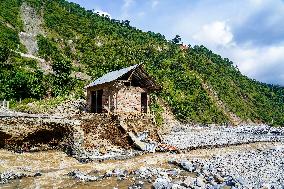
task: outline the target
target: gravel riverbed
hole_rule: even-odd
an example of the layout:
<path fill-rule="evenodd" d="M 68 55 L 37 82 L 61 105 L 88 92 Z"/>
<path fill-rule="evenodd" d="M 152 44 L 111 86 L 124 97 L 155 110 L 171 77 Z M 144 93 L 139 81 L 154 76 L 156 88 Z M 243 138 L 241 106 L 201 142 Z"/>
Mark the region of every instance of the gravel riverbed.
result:
<path fill-rule="evenodd" d="M 280 128 L 275 128 L 264 125 L 252 126 L 244 125 L 236 127 L 228 126 L 229 127 L 221 126 L 197 126 L 181 125 L 177 125 L 172 128 L 172 130 L 169 134 L 163 135 L 163 142 L 167 144 L 171 145 L 183 150 L 208 147 L 217 147 L 249 143 L 258 142 L 269 142 L 284 141 L 284 129 Z"/>

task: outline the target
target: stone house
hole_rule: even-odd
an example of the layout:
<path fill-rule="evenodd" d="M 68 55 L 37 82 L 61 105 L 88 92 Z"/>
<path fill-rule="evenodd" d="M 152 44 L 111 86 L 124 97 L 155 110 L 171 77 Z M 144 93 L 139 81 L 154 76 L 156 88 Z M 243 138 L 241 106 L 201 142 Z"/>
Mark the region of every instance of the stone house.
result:
<path fill-rule="evenodd" d="M 152 91 L 160 90 L 160 86 L 156 84 L 153 78 L 151 78 L 143 68 L 142 65 L 135 65 L 115 71 L 110 72 L 103 76 L 86 86 L 87 92 L 87 109 L 89 112 L 96 113 L 149 113 L 149 106 L 150 102 L 149 93 L 154 92 Z"/>

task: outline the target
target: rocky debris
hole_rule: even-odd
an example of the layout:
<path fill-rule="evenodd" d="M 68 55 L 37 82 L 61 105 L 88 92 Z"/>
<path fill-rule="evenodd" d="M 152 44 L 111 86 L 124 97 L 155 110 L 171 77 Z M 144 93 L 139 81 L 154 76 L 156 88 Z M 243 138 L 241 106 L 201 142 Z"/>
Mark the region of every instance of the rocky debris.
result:
<path fill-rule="evenodd" d="M 266 148 L 239 152 L 230 153 L 223 155 L 216 155 L 209 158 L 197 158 L 190 160 L 182 159 L 184 160 L 170 160 L 169 163 L 177 166 L 177 168 L 171 169 L 166 169 L 155 167 L 143 167 L 133 172 L 135 178 L 135 182 L 140 181 L 152 183 L 152 188 L 172 188 L 176 189 L 191 188 L 226 189 L 235 188 L 255 188 L 282 189 L 284 186 L 284 171 L 283 167 L 284 163 L 284 145 L 279 145 L 275 147 L 267 149 Z"/>
<path fill-rule="evenodd" d="M 197 159 L 190 161 L 185 160 L 175 161 L 169 161 L 172 163 L 191 173 L 195 173 L 196 177 L 189 176 L 183 181 L 182 186 L 196 188 L 194 187 L 205 188 L 232 188 L 230 187 L 239 188 L 261 188 L 266 186 L 270 186 L 268 188 L 284 188 L 284 171 L 283 167 L 284 163 L 284 146 L 275 148 L 263 150 L 264 149 L 257 149 L 253 151 L 240 152 L 223 155 L 214 156 L 209 159 Z"/>
<path fill-rule="evenodd" d="M 99 149 L 89 150 L 88 151 L 85 149 L 81 149 L 81 150 L 77 152 L 78 153 L 71 155 L 75 158 L 80 162 L 83 163 L 87 163 L 92 161 L 96 161 L 115 160 L 123 160 L 132 158 L 136 156 L 142 155 L 145 153 L 143 152 L 138 150 L 126 149 L 121 149 L 120 151 L 114 150 L 107 150 L 106 152 L 102 153 L 101 153 Z"/>
<path fill-rule="evenodd" d="M 181 125 L 177 125 L 172 128 L 172 132 L 169 134 L 163 135 L 163 143 L 173 146 L 177 147 L 178 149 L 185 150 L 208 147 L 217 147 L 233 145 L 256 142 L 270 142 L 274 141 L 276 142 L 280 141 L 284 141 L 284 128 L 276 128 L 270 127 L 266 125 L 257 126 L 253 126 L 245 125 L 236 127 L 228 126 L 201 126 Z"/>
<path fill-rule="evenodd" d="M 143 151 L 150 152 L 154 153 L 155 152 L 158 145 L 157 142 L 153 141 L 149 136 L 150 131 L 137 132 L 137 130 L 136 126 L 131 125 L 132 129 L 129 129 L 129 128 L 126 121 L 125 123 L 125 118 L 121 116 L 118 116 L 118 122 L 119 122 L 118 126 L 124 130 L 124 131 L 128 136 L 131 140 L 133 142 L 134 146 Z M 146 129 L 145 127 L 144 129 Z"/>
<path fill-rule="evenodd" d="M 86 101 L 84 99 L 80 99 L 74 100 L 75 99 L 65 100 L 62 104 L 59 105 L 55 108 L 51 110 L 50 111 L 51 114 L 63 116 L 73 116 L 77 114 L 77 115 L 85 111 L 86 107 Z"/>
<path fill-rule="evenodd" d="M 167 177 L 159 177 L 161 178 L 157 178 L 153 184 L 153 188 L 156 189 L 170 189 L 172 188 L 172 184 L 170 179 Z"/>
<path fill-rule="evenodd" d="M 124 178 L 129 174 L 127 170 L 115 169 L 114 170 L 106 172 L 105 176 L 108 177 L 116 176 L 117 177 Z"/>
<path fill-rule="evenodd" d="M 37 14 L 36 10 L 24 2 L 21 7 L 21 15 L 24 25 L 24 31 L 26 32 L 20 32 L 19 35 L 21 42 L 22 43 L 25 45 L 28 51 L 28 55 L 29 54 L 35 55 L 37 53 L 38 49 L 37 40 L 37 36 L 41 34 L 44 35 L 44 32 L 41 26 L 42 24 L 42 17 Z"/>
<path fill-rule="evenodd" d="M 143 189 L 144 187 L 144 182 L 143 181 L 139 181 L 139 182 L 132 185 L 127 188 L 129 189 Z"/>
<path fill-rule="evenodd" d="M 181 171 L 182 170 L 176 169 L 168 169 L 152 167 L 142 167 L 135 171 L 134 170 L 134 175 L 138 176 L 137 177 L 137 179 L 141 179 L 150 181 L 151 182 L 156 178 L 164 178 L 168 179 L 171 175 L 171 177 L 175 177 L 179 175 Z"/>
<path fill-rule="evenodd" d="M 4 184 L 7 183 L 12 180 L 21 179 L 25 177 L 35 177 L 43 175 L 39 172 L 37 172 L 33 173 L 28 171 L 22 170 L 18 171 L 12 170 L 11 171 L 7 171 L 2 173 L 0 173 L 0 184 Z"/>
<path fill-rule="evenodd" d="M 14 171 L 9 171 L 7 172 L 1 173 L 0 176 L 0 184 L 4 184 L 8 182 L 10 181 L 8 180 L 22 179 L 20 178 L 26 177 L 26 175 L 22 173 L 12 172 Z"/>
<path fill-rule="evenodd" d="M 166 151 L 172 152 L 181 153 L 179 149 L 174 146 L 173 146 L 166 144 L 160 143 L 159 145 L 158 143 L 157 151 L 164 152 L 168 152 Z"/>
<path fill-rule="evenodd" d="M 179 159 L 168 160 L 169 164 L 162 164 L 165 168 L 161 168 L 160 162 L 154 167 L 141 167 L 133 171 L 130 167 L 130 170 L 121 169 L 118 164 L 118 167 L 105 172 L 93 171 L 87 173 L 81 170 L 76 170 L 69 172 L 68 177 L 88 183 L 82 183 L 89 187 L 93 186 L 94 188 L 98 187 L 99 183 L 113 183 L 118 188 L 126 188 L 126 183 L 129 189 L 156 188 L 160 188 L 183 189 L 187 188 L 200 189 L 239 189 L 253 188 L 282 189 L 284 186 L 284 171 L 283 167 L 284 163 L 284 144 L 279 143 L 274 147 L 260 146 L 247 150 L 238 150 L 224 154 L 220 153 L 206 157 L 194 157 L 191 159 L 180 159 L 179 155 L 175 156 Z M 5 174 L 0 174 L 1 183 L 6 183 L 10 180 L 30 176 L 40 176 L 42 173 L 26 173 L 32 169 L 27 167 L 17 171 L 6 172 Z M 68 168 L 64 174 L 71 170 Z M 85 165 L 81 168 L 84 169 Z"/>
<path fill-rule="evenodd" d="M 75 179 L 77 179 L 85 182 L 96 181 L 100 178 L 93 176 L 92 176 L 84 173 L 78 170 L 75 170 L 70 172 L 69 171 L 68 176 L 69 176 Z"/>
<path fill-rule="evenodd" d="M 136 136 L 131 132 L 128 132 L 129 137 L 130 137 L 134 144 L 137 148 L 143 151 L 151 152 L 154 153 L 156 149 L 157 145 L 157 143 L 153 141 L 143 142 L 146 140 L 142 141 Z"/>
<path fill-rule="evenodd" d="M 190 162 L 186 160 L 183 160 L 179 162 L 174 162 L 176 161 L 172 162 L 172 163 L 177 165 L 181 167 L 183 169 L 187 171 L 192 173 L 192 172 L 196 171 L 197 168 L 196 165 L 191 162 Z"/>

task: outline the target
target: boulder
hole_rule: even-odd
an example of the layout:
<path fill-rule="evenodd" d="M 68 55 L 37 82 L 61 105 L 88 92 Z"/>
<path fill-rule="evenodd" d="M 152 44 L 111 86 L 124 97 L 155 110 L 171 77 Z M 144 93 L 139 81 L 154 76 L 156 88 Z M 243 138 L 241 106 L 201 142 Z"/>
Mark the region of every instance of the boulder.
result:
<path fill-rule="evenodd" d="M 193 188 L 195 180 L 195 178 L 189 176 L 184 180 L 182 185 L 188 187 L 189 188 Z"/>
<path fill-rule="evenodd" d="M 196 169 L 196 165 L 193 164 L 187 160 L 183 160 L 179 163 L 180 167 L 181 167 L 187 171 L 192 172 L 194 172 Z"/>
<path fill-rule="evenodd" d="M 170 178 L 164 178 L 160 177 L 162 178 L 157 178 L 153 184 L 153 188 L 156 189 L 171 189 L 172 187 L 172 185 L 169 179 Z"/>

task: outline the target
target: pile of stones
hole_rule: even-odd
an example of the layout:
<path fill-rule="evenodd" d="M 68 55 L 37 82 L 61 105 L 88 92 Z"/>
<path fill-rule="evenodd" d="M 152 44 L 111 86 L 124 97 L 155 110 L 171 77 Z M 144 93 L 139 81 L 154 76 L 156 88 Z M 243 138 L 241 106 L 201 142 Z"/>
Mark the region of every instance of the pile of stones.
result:
<path fill-rule="evenodd" d="M 52 113 L 56 115 L 65 115 L 69 116 L 79 114 L 84 111 L 86 110 L 86 101 L 83 99 L 78 99 L 76 100 L 68 100 L 61 104 L 55 108 L 51 110 L 51 114 Z"/>
<path fill-rule="evenodd" d="M 35 177 L 43 175 L 39 172 L 33 173 L 28 171 L 20 170 L 22 171 L 18 170 L 12 170 L 10 171 L 6 171 L 2 173 L 0 173 L 0 184 L 5 184 L 9 182 L 10 181 L 17 179 L 21 179 L 25 177 Z"/>
<path fill-rule="evenodd" d="M 206 147 L 217 147 L 241 144 L 255 142 L 275 142 L 284 141 L 284 129 L 280 128 L 275 128 L 264 125 L 259 127 L 255 126 L 250 126 L 246 125 L 237 127 L 227 126 L 193 126 L 185 125 L 183 126 L 173 127 L 172 132 L 163 136 L 163 142 L 170 145 L 175 146 L 180 149 L 184 150 L 188 149 L 188 150 L 197 148 Z"/>

